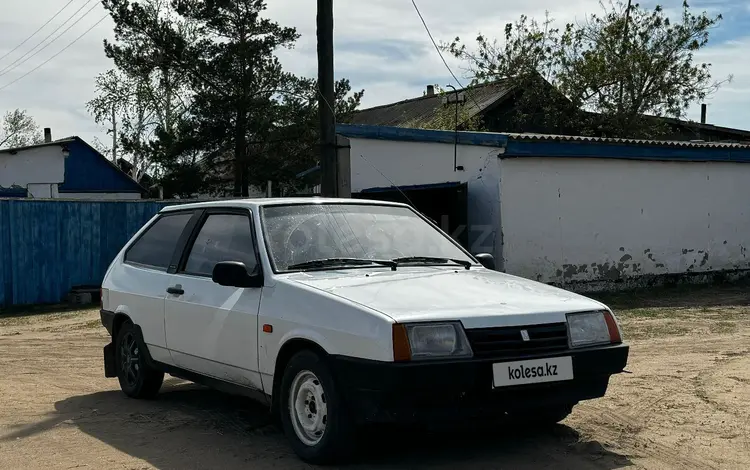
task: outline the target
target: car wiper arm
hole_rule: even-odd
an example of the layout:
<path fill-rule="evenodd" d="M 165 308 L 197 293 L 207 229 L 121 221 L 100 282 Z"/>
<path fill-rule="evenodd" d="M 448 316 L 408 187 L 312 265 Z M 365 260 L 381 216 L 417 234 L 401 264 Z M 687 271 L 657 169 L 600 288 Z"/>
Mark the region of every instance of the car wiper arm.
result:
<path fill-rule="evenodd" d="M 409 263 L 432 264 L 443 264 L 451 262 L 462 266 L 466 269 L 469 270 L 472 264 L 470 261 L 450 258 L 437 257 L 421 256 L 411 256 L 407 257 L 402 257 L 391 260 L 396 263 Z"/>
<path fill-rule="evenodd" d="M 395 271 L 397 266 L 396 261 L 359 258 L 327 258 L 323 259 L 312 260 L 288 266 L 287 269 L 299 269 L 303 270 L 310 269 L 319 269 L 328 267 L 351 266 L 363 266 L 375 264 L 389 267 Z"/>

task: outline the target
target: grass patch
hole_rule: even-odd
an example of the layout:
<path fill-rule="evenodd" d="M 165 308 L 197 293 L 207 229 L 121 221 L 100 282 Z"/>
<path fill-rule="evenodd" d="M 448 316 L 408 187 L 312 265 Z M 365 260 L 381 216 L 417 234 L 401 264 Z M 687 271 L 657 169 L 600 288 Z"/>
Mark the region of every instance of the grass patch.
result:
<path fill-rule="evenodd" d="M 722 321 L 718 321 L 716 322 L 710 322 L 708 326 L 711 333 L 718 334 L 728 334 L 733 333 L 738 330 L 738 326 L 736 322 Z"/>
<path fill-rule="evenodd" d="M 740 306 L 750 306 L 750 284 L 746 282 L 732 284 L 720 285 L 693 285 L 687 284 L 653 288 L 636 289 L 632 291 L 590 294 L 590 297 L 594 298 L 617 310 L 626 310 L 650 308 L 680 308 L 709 309 L 713 307 Z"/>
<path fill-rule="evenodd" d="M 673 309 L 644 308 L 634 308 L 632 309 L 622 310 L 616 312 L 616 315 L 621 318 L 656 318 L 670 316 L 671 313 L 673 313 Z"/>
<path fill-rule="evenodd" d="M 674 322 L 666 322 L 650 323 L 642 322 L 635 324 L 630 324 L 623 328 L 624 332 L 625 340 L 639 340 L 656 338 L 674 336 L 684 336 L 691 333 L 694 329 L 685 325 Z"/>

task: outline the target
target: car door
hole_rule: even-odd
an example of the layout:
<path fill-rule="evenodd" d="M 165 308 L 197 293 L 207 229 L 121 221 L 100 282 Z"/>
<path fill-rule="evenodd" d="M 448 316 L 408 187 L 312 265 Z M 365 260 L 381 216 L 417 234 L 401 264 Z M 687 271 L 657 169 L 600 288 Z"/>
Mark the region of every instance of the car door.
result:
<path fill-rule="evenodd" d="M 153 359 L 168 364 L 172 363 L 166 344 L 164 322 L 166 290 L 170 281 L 172 264 L 179 255 L 180 241 L 190 230 L 194 211 L 168 212 L 158 216 L 154 220 L 125 251 L 122 264 L 116 267 L 117 272 L 109 276 L 107 282 L 103 287 L 107 290 L 109 304 L 126 312 L 141 329 L 146 344 Z"/>
<path fill-rule="evenodd" d="M 262 288 L 242 288 L 222 286 L 213 282 L 211 277 L 214 266 L 221 261 L 239 261 L 246 264 L 249 274 L 261 269 L 250 210 L 211 209 L 204 213 L 193 235 L 187 245 L 176 272 L 171 278 L 165 303 L 165 324 L 167 345 L 177 366 L 207 376 L 257 389 L 262 389 L 258 366 L 257 346 L 258 326 L 258 313 Z"/>

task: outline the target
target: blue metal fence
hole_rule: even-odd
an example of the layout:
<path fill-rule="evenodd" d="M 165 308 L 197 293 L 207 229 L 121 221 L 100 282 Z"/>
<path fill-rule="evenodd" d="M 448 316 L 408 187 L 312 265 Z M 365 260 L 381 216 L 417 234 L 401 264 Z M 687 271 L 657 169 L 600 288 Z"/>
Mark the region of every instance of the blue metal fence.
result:
<path fill-rule="evenodd" d="M 108 265 L 131 236 L 146 222 L 163 207 L 170 203 L 149 201 L 60 201 L 50 200 L 38 201 L 18 199 L 0 199 L 0 307 L 17 305 L 61 302 L 73 286 L 100 285 Z"/>

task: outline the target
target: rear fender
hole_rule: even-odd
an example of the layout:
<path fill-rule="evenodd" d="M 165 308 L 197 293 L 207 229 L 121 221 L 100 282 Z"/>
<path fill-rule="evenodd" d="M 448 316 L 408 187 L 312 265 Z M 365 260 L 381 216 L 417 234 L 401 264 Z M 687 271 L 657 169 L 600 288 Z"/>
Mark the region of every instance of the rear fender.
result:
<path fill-rule="evenodd" d="M 116 344 L 117 338 L 113 337 L 111 342 L 105 346 L 103 351 L 104 361 L 104 371 L 107 378 L 117 377 L 118 373 L 118 370 L 116 358 Z M 144 340 L 141 328 L 137 325 L 134 325 L 135 338 L 138 344 L 138 347 L 142 354 L 145 361 L 148 366 L 154 369 L 160 370 L 160 369 L 152 358 Z"/>

